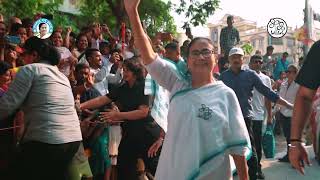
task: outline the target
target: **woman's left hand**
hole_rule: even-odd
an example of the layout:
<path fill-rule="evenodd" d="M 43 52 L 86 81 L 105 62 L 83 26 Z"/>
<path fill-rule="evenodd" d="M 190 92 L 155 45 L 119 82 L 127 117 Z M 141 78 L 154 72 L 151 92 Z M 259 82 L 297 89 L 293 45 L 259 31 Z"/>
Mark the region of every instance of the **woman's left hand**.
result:
<path fill-rule="evenodd" d="M 103 121 L 111 122 L 120 121 L 122 120 L 120 112 L 113 110 L 109 110 L 106 112 L 101 112 L 99 118 Z"/>
<path fill-rule="evenodd" d="M 148 157 L 151 158 L 156 156 L 158 151 L 159 151 L 159 150 L 163 143 L 163 138 L 160 138 L 149 148 L 148 153 Z"/>

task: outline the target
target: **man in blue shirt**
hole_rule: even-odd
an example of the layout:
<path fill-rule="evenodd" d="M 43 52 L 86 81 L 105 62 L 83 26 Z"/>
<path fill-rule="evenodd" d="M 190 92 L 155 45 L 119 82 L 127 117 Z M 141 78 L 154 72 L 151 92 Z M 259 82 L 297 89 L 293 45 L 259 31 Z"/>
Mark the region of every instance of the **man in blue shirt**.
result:
<path fill-rule="evenodd" d="M 251 70 L 242 70 L 241 68 L 243 63 L 244 51 L 240 48 L 232 48 L 229 53 L 230 68 L 221 74 L 220 79 L 229 87 L 234 90 L 236 94 L 239 101 L 244 118 L 250 137 L 252 148 L 252 157 L 248 160 L 249 172 L 250 180 L 254 180 L 257 179 L 258 168 L 257 161 L 257 157 L 253 135 L 252 130 L 252 126 L 253 112 L 252 108 L 253 88 L 256 88 L 259 93 L 260 93 L 268 99 L 273 102 L 287 107 L 292 109 L 293 105 L 280 97 L 268 87 L 264 85 L 256 72 Z"/>

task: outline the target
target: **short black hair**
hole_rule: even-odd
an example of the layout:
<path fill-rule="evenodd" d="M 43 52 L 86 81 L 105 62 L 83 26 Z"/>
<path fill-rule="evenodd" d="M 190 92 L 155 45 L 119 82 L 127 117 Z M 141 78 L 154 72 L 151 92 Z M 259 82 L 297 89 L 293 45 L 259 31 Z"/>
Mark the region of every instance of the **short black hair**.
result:
<path fill-rule="evenodd" d="M 231 20 L 235 18 L 231 15 L 230 14 L 227 18 L 227 20 Z"/>
<path fill-rule="evenodd" d="M 10 64 L 4 61 L 0 61 L 0 76 L 5 74 L 10 68 L 11 70 L 11 68 Z"/>
<path fill-rule="evenodd" d="M 101 50 L 106 47 L 108 47 L 111 51 L 110 43 L 106 41 L 103 41 L 99 43 L 99 49 Z"/>
<path fill-rule="evenodd" d="M 274 47 L 270 45 L 271 46 L 267 46 L 267 50 L 273 50 L 274 48 Z"/>
<path fill-rule="evenodd" d="M 21 24 L 17 23 L 13 23 L 15 24 L 12 24 L 10 31 L 10 34 L 15 35 L 16 35 L 19 29 L 22 28 L 26 28 Z"/>
<path fill-rule="evenodd" d="M 261 55 L 256 55 L 258 54 L 251 56 L 250 61 L 251 64 L 254 60 L 261 60 L 262 62 L 262 58 L 263 59 Z"/>
<path fill-rule="evenodd" d="M 288 52 L 285 52 L 282 54 L 288 56 L 289 55 Z"/>
<path fill-rule="evenodd" d="M 81 37 L 86 37 L 86 38 L 88 42 L 88 47 L 92 46 L 91 45 L 91 43 L 88 39 L 88 38 L 85 33 L 81 33 L 77 35 L 76 38 L 76 46 L 80 41 Z"/>
<path fill-rule="evenodd" d="M 33 22 L 31 18 L 26 18 L 22 19 L 22 25 L 26 28 L 27 28 L 33 25 Z"/>
<path fill-rule="evenodd" d="M 47 24 L 43 22 L 41 23 L 40 23 L 38 27 L 39 27 L 39 31 L 40 29 L 43 24 Z"/>
<path fill-rule="evenodd" d="M 165 50 L 169 50 L 176 51 L 179 49 L 179 45 L 176 43 L 174 42 L 170 42 L 172 43 L 168 43 L 165 47 Z"/>
<path fill-rule="evenodd" d="M 95 51 L 100 52 L 98 49 L 94 48 L 90 48 L 86 50 L 85 53 L 86 58 L 88 58 L 92 56 L 94 52 L 97 52 Z"/>
<path fill-rule="evenodd" d="M 86 68 L 90 69 L 89 65 L 88 65 L 84 63 L 80 63 L 76 65 L 75 68 L 75 72 L 77 73 L 81 71 L 82 69 L 86 69 Z"/>
<path fill-rule="evenodd" d="M 51 45 L 50 45 L 48 41 L 44 39 L 41 39 L 35 36 L 28 38 L 27 41 L 25 43 L 24 47 L 26 50 L 26 52 L 31 52 L 35 51 L 40 57 L 40 61 L 46 61 L 50 63 L 52 65 L 58 65 L 60 60 L 60 54 L 56 48 Z"/>

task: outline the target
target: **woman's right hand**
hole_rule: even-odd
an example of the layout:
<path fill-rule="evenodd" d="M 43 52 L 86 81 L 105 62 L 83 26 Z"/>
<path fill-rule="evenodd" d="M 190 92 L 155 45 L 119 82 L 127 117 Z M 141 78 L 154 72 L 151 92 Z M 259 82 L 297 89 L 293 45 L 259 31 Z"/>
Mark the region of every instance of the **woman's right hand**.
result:
<path fill-rule="evenodd" d="M 305 174 L 305 170 L 304 169 L 306 163 L 309 167 L 311 164 L 309 160 L 308 155 L 308 154 L 305 148 L 301 143 L 297 143 L 297 144 L 292 143 L 292 145 L 289 149 L 289 159 L 292 166 L 294 168 L 299 172 L 302 174 Z"/>

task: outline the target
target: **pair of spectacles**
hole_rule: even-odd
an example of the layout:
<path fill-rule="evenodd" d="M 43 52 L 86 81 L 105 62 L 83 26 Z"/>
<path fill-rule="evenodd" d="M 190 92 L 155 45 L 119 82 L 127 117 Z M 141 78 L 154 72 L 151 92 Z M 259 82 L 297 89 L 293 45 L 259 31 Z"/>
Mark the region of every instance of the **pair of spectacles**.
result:
<path fill-rule="evenodd" d="M 296 71 L 291 71 L 287 70 L 286 73 L 290 73 L 288 74 L 292 73 L 296 73 Z"/>
<path fill-rule="evenodd" d="M 257 63 L 262 64 L 264 63 L 261 61 L 254 61 L 254 63 L 259 64 Z"/>
<path fill-rule="evenodd" d="M 209 58 L 207 57 L 210 57 L 213 53 L 214 55 L 214 51 L 212 50 L 206 49 L 204 49 L 200 51 L 198 50 L 191 51 L 190 55 L 193 57 L 200 57 L 198 56 L 203 55 L 203 57 Z"/>

